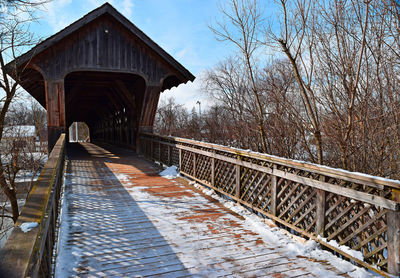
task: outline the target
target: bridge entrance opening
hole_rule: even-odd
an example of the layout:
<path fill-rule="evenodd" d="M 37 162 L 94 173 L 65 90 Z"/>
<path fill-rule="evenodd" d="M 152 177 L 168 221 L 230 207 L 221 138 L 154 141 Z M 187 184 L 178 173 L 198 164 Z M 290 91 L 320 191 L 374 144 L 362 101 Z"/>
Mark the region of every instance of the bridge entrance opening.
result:
<path fill-rule="evenodd" d="M 89 128 L 85 122 L 75 122 L 71 124 L 68 130 L 68 134 L 69 134 L 68 138 L 70 143 L 73 142 L 90 142 L 90 132 Z"/>
<path fill-rule="evenodd" d="M 120 145 L 134 147 L 136 144 L 136 138 L 141 110 L 141 106 L 146 88 L 145 80 L 139 75 L 128 73 L 105 72 L 83 71 L 69 73 L 65 78 L 64 84 L 65 88 L 65 106 L 67 127 L 74 122 L 85 122 L 90 130 L 90 139 L 93 141 L 100 141 Z M 74 135 L 70 134 L 70 138 L 75 138 Z"/>

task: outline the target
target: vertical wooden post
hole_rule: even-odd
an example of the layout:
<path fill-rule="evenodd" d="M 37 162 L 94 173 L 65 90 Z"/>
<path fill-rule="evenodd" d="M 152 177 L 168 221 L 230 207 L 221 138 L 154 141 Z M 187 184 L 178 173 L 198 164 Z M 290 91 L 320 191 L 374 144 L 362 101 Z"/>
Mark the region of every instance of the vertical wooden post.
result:
<path fill-rule="evenodd" d="M 168 157 L 168 166 L 171 166 L 171 146 L 167 145 Z"/>
<path fill-rule="evenodd" d="M 241 180 L 240 165 L 235 165 L 236 177 L 235 176 L 236 184 L 236 190 L 235 190 L 236 192 L 235 196 L 237 199 L 237 201 L 239 201 L 241 196 L 241 190 L 240 186 Z"/>
<path fill-rule="evenodd" d="M 388 273 L 396 277 L 400 277 L 400 210 L 395 211 L 389 210 L 387 212 L 387 221 L 388 231 L 387 233 L 388 237 L 387 241 L 388 247 Z M 395 201 L 400 202 L 400 189 L 392 189 L 392 195 L 393 193 L 392 199 Z"/>
<path fill-rule="evenodd" d="M 46 105 L 47 113 L 48 135 L 48 148 L 49 154 L 57 141 L 61 133 L 65 132 L 66 128 L 65 113 L 65 101 L 64 80 L 62 79 L 60 80 L 50 80 L 46 82 Z"/>
<path fill-rule="evenodd" d="M 179 148 L 179 171 L 182 172 L 182 149 Z"/>
<path fill-rule="evenodd" d="M 211 185 L 214 186 L 215 186 L 215 159 L 213 156 L 211 159 Z"/>
<path fill-rule="evenodd" d="M 159 157 L 158 161 L 161 163 L 164 163 L 160 160 L 162 160 L 162 151 L 161 147 L 162 149 L 161 145 L 161 141 L 158 141 L 159 145 Z"/>
<path fill-rule="evenodd" d="M 316 226 L 315 231 L 316 235 L 320 235 L 322 237 L 326 236 L 325 235 L 325 223 L 326 219 L 325 215 L 326 211 L 326 192 L 323 190 L 319 189 L 315 189 L 316 191 Z M 321 181 L 325 181 L 325 177 L 321 175 L 320 180 Z"/>
<path fill-rule="evenodd" d="M 277 212 L 277 192 L 277 176 L 274 175 L 274 170 L 276 170 L 276 165 L 273 166 L 273 171 L 271 175 L 271 213 L 272 215 L 276 216 Z"/>
<path fill-rule="evenodd" d="M 153 139 L 154 138 L 151 138 L 150 141 L 150 158 L 153 159 L 154 157 L 154 149 L 153 142 L 154 144 Z"/>
<path fill-rule="evenodd" d="M 155 115 L 161 90 L 161 86 L 147 86 L 146 90 L 143 97 L 143 102 L 138 105 L 142 107 L 140 116 L 139 125 L 140 129 L 143 131 L 148 132 L 152 132 Z"/>
<path fill-rule="evenodd" d="M 193 153 L 193 177 L 196 177 L 196 153 Z"/>
<path fill-rule="evenodd" d="M 146 143 L 143 142 L 142 144 L 143 139 L 142 141 L 142 138 L 139 142 L 137 138 L 136 141 L 137 142 L 138 142 L 135 146 L 136 148 L 136 154 L 142 154 L 143 150 L 141 149 L 143 148 L 145 152 L 146 150 L 147 149 L 143 146 L 141 145 Z M 105 132 L 103 132 L 103 142 L 105 138 Z M 134 145 L 133 141 L 132 140 L 132 145 Z"/>

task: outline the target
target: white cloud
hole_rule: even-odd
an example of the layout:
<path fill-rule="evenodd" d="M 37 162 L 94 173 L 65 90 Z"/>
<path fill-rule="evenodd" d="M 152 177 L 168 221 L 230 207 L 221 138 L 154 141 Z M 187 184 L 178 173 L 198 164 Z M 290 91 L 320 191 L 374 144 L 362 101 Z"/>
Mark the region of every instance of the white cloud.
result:
<path fill-rule="evenodd" d="M 134 6 L 133 0 L 114 1 L 112 0 L 90 0 L 83 2 L 78 1 L 74 0 L 54 0 L 45 4 L 45 9 L 46 11 L 43 17 L 44 21 L 48 23 L 53 30 L 55 32 L 59 31 L 69 25 L 83 16 L 87 13 L 96 8 L 97 8 L 107 2 L 114 6 L 117 10 L 127 17 L 131 17 Z"/>
<path fill-rule="evenodd" d="M 175 54 L 176 58 L 181 59 L 187 54 L 188 50 L 187 48 L 184 48 L 182 49 Z"/>
<path fill-rule="evenodd" d="M 50 25 L 54 32 L 56 32 L 66 27 L 67 26 L 72 22 L 69 14 L 65 12 L 67 8 L 68 5 L 71 4 L 72 0 L 54 0 L 45 4 L 45 8 L 46 12 L 44 18 L 45 21 Z"/>
<path fill-rule="evenodd" d="M 197 101 L 201 101 L 201 109 L 204 110 L 208 108 L 213 104 L 213 100 L 211 98 L 202 88 L 203 73 L 199 73 L 195 80 L 192 82 L 190 81 L 185 84 L 182 84 L 169 90 L 164 91 L 160 96 L 160 100 L 165 100 L 171 97 L 175 97 L 176 103 L 184 105 L 187 109 L 191 110 L 194 107 L 198 108 Z"/>
<path fill-rule="evenodd" d="M 125 14 L 124 15 L 128 17 L 128 18 L 131 17 L 133 8 L 134 8 L 134 4 L 132 0 L 123 0 L 121 7 L 122 5 L 122 7 L 121 11 Z"/>

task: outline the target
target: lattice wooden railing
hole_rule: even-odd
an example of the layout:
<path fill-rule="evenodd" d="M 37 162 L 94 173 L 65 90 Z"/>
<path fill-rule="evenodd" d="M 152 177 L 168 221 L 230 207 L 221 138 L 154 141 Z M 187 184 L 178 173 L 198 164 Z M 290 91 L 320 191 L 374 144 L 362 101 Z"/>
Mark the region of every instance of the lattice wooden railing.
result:
<path fill-rule="evenodd" d="M 140 134 L 140 151 L 143 155 L 167 165 L 177 165 L 181 173 L 244 205 L 255 212 L 271 218 L 294 233 L 316 240 L 322 245 L 358 264 L 384 275 L 390 274 L 400 276 L 400 182 L 322 166 L 263 154 L 250 152 L 181 138 L 168 137 L 151 134 Z M 364 259 L 360 260 L 333 246 L 331 240 L 361 252 Z"/>

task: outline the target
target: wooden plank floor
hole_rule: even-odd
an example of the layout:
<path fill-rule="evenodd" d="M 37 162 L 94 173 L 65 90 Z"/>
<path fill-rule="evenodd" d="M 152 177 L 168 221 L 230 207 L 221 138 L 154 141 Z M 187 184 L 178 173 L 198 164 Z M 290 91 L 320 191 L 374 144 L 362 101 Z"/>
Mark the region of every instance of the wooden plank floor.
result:
<path fill-rule="evenodd" d="M 112 152 L 91 143 L 70 145 L 68 150 L 69 162 L 67 167 L 65 200 L 56 273 L 56 277 L 69 277 L 73 276 L 86 277 L 202 277 L 321 277 L 320 273 L 328 273 L 334 277 L 341 273 L 326 262 L 316 262 L 300 255 L 292 257 L 285 255 L 284 246 L 277 246 L 267 242 L 247 225 L 243 218 L 189 185 L 181 178 L 169 180 L 159 176 L 158 171 L 151 163 L 139 158 L 131 151 L 112 148 Z"/>

